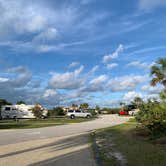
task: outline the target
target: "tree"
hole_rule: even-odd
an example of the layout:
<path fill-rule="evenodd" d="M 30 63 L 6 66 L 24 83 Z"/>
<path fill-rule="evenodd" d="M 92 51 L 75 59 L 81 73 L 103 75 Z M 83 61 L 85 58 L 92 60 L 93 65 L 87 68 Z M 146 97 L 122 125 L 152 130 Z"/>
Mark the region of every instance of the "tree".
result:
<path fill-rule="evenodd" d="M 0 99 L 0 110 L 2 106 L 5 105 L 11 105 L 13 104 L 4 99 Z"/>
<path fill-rule="evenodd" d="M 156 63 L 156 64 L 151 67 L 151 76 L 153 77 L 151 81 L 151 85 L 154 86 L 156 86 L 156 84 L 160 83 L 166 87 L 166 58 L 160 58 Z"/>
<path fill-rule="evenodd" d="M 17 105 L 26 104 L 24 101 L 20 100 L 21 101 L 17 101 L 16 105 L 17 103 Z"/>
<path fill-rule="evenodd" d="M 150 132 L 152 137 L 159 137 L 164 135 L 165 137 L 166 133 L 166 112 L 165 110 L 166 106 L 166 102 L 163 100 L 159 102 L 155 99 L 153 100 L 149 100 L 145 103 L 143 103 L 140 109 L 140 110 L 136 116 L 136 119 L 137 121 L 142 123 L 145 127 L 149 129 Z M 166 58 L 160 58 L 156 63 L 156 64 L 151 67 L 151 74 L 152 78 L 151 82 L 150 82 L 152 86 L 156 86 L 158 83 L 164 86 L 164 90 L 160 93 L 160 98 L 162 99 L 166 99 Z"/>
<path fill-rule="evenodd" d="M 166 87 L 160 94 L 160 98 L 164 100 L 165 98 L 166 100 Z"/>
<path fill-rule="evenodd" d="M 143 101 L 141 97 L 135 97 L 133 101 L 132 100 L 132 104 L 136 106 L 136 108 L 139 108 L 143 103 Z"/>
<path fill-rule="evenodd" d="M 36 118 L 42 118 L 43 117 L 43 113 L 44 111 L 42 107 L 40 105 L 36 104 L 32 109 L 32 112 Z"/>
<path fill-rule="evenodd" d="M 119 106 L 123 106 L 127 105 L 123 102 L 118 103 L 121 105 Z"/>
<path fill-rule="evenodd" d="M 96 110 L 100 110 L 100 108 L 97 104 L 95 108 Z"/>
<path fill-rule="evenodd" d="M 82 103 L 81 105 L 80 103 L 80 108 L 83 109 L 87 109 L 89 106 L 89 104 L 87 103 Z"/>
<path fill-rule="evenodd" d="M 60 107 L 56 107 L 48 111 L 48 116 L 53 117 L 57 116 L 61 116 L 65 115 L 64 110 Z"/>
<path fill-rule="evenodd" d="M 78 105 L 76 104 L 72 104 L 72 107 L 78 107 Z"/>

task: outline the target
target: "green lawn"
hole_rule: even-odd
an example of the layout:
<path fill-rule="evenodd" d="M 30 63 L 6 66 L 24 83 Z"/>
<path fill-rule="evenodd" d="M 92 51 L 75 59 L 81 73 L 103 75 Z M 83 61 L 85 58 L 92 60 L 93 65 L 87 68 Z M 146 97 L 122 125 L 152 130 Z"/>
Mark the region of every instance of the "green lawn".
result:
<path fill-rule="evenodd" d="M 85 118 L 77 118 L 73 119 L 67 118 L 53 118 L 51 119 L 40 119 L 42 120 L 34 119 L 21 119 L 17 121 L 19 122 L 17 122 L 13 120 L 0 120 L 0 129 L 22 129 L 35 128 L 44 127 L 60 125 L 74 123 L 78 123 L 87 121 L 95 119 L 93 118 L 87 119 Z"/>
<path fill-rule="evenodd" d="M 100 158 L 101 156 L 103 166 L 116 166 L 120 165 L 137 166 L 165 166 L 166 164 L 166 144 L 157 144 L 153 142 L 155 141 L 150 141 L 148 135 L 147 137 L 147 132 L 144 131 L 139 129 L 136 129 L 137 123 L 133 120 L 129 122 L 121 125 L 120 125 L 101 130 L 97 130 L 93 136 L 92 134 L 92 139 L 96 139 L 97 145 L 99 150 Z"/>

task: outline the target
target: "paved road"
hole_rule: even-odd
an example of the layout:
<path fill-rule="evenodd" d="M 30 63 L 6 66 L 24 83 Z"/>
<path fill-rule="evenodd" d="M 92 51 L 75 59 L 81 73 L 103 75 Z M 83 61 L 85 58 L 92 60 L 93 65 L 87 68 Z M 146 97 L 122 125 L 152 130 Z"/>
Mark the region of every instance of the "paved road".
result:
<path fill-rule="evenodd" d="M 27 165 L 32 166 L 53 166 L 51 165 L 58 166 L 84 166 L 82 165 L 91 166 L 96 166 L 93 156 L 88 139 L 88 133 L 92 130 L 111 126 L 123 123 L 129 119 L 128 117 L 120 117 L 116 115 L 105 115 L 97 119 L 92 121 L 75 124 L 66 125 L 51 127 L 42 128 L 34 129 L 6 130 L 0 130 L 0 166 L 23 166 Z"/>

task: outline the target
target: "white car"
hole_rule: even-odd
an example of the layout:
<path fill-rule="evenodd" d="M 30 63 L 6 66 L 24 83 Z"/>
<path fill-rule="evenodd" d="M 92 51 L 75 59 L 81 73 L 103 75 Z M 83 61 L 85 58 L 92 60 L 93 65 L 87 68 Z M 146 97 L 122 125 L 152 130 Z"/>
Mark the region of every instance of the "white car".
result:
<path fill-rule="evenodd" d="M 68 110 L 66 115 L 72 119 L 74 119 L 76 117 L 89 118 L 93 117 L 92 116 L 92 114 L 87 112 L 84 112 L 80 110 Z"/>
<path fill-rule="evenodd" d="M 133 116 L 137 114 L 139 111 L 139 109 L 134 109 L 130 111 L 129 110 L 129 115 Z"/>

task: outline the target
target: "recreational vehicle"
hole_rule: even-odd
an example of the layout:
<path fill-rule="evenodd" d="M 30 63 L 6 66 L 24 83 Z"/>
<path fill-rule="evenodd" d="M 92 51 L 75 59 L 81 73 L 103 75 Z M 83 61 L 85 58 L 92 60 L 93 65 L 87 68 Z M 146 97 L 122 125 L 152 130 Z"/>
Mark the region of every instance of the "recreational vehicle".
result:
<path fill-rule="evenodd" d="M 22 104 L 20 105 L 8 105 L 2 106 L 1 111 L 1 118 L 4 119 L 15 119 L 24 118 L 22 119 L 31 118 L 35 118 L 35 117 L 32 112 L 32 107 L 33 109 L 34 105 L 28 105 Z M 47 110 L 45 110 L 42 106 L 40 107 L 44 110 L 43 115 L 44 116 L 48 115 L 47 114 Z"/>

